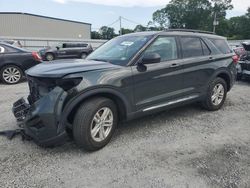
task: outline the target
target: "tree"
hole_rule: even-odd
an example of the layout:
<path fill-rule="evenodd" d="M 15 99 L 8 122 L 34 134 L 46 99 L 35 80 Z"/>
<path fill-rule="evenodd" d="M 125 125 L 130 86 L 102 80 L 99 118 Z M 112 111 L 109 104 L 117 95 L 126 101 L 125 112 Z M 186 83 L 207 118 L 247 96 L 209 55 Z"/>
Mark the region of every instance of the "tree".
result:
<path fill-rule="evenodd" d="M 229 22 L 229 31 L 230 31 L 228 35 L 231 39 L 250 39 L 250 17 L 248 17 L 248 13 L 244 14 L 246 15 L 234 17 L 230 18 L 228 22 Z"/>
<path fill-rule="evenodd" d="M 102 37 L 102 39 L 111 39 L 116 36 L 114 30 L 115 29 L 110 27 L 104 26 L 101 27 L 99 32 Z"/>
<path fill-rule="evenodd" d="M 250 17 L 250 7 L 248 7 L 246 15 L 249 19 Z"/>
<path fill-rule="evenodd" d="M 102 37 L 100 33 L 96 31 L 92 31 L 91 34 L 91 39 L 101 39 Z"/>
<path fill-rule="evenodd" d="M 169 26 L 169 21 L 168 16 L 166 10 L 167 9 L 160 9 L 162 10 L 157 10 L 157 11 L 153 13 L 153 18 L 152 18 L 154 22 L 159 24 L 159 27 L 164 28 L 168 28 Z"/>
<path fill-rule="evenodd" d="M 200 30 L 212 30 L 212 25 L 214 17 L 214 12 L 216 11 L 218 15 L 218 18 L 225 19 L 226 11 L 232 8 L 231 0 L 211 0 L 213 1 L 205 0 L 171 0 L 169 4 L 164 8 L 157 11 L 153 13 L 153 21 L 157 23 L 162 27 L 177 28 L 197 29 Z M 223 28 L 219 29 L 224 31 L 224 27 L 227 24 L 223 24 Z"/>
<path fill-rule="evenodd" d="M 147 28 L 141 25 L 137 25 L 134 29 L 134 32 L 137 32 L 146 31 Z"/>
<path fill-rule="evenodd" d="M 233 9 L 232 0 L 212 0 L 213 8 L 213 12 L 216 13 L 217 13 L 217 18 L 225 18 L 226 14 L 226 11 L 229 10 Z"/>
<path fill-rule="evenodd" d="M 133 32 L 135 31 L 131 29 L 121 28 L 122 32 L 122 34 L 134 33 Z"/>
<path fill-rule="evenodd" d="M 164 8 L 157 11 L 153 13 L 153 21 L 157 23 L 162 27 L 177 28 L 199 29 L 204 29 L 204 26 L 206 26 L 208 22 L 208 20 L 211 14 L 211 3 L 207 0 L 171 0 L 169 4 Z"/>

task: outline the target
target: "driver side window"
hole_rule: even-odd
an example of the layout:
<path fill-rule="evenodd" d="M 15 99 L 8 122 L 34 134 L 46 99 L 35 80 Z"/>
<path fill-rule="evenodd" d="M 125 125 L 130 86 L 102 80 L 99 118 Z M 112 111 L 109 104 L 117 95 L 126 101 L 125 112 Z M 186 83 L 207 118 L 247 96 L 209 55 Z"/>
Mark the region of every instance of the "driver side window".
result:
<path fill-rule="evenodd" d="M 161 62 L 171 60 L 177 59 L 177 47 L 175 37 L 160 36 L 147 48 L 144 54 L 148 54 L 155 53 L 159 54 L 161 58 Z"/>

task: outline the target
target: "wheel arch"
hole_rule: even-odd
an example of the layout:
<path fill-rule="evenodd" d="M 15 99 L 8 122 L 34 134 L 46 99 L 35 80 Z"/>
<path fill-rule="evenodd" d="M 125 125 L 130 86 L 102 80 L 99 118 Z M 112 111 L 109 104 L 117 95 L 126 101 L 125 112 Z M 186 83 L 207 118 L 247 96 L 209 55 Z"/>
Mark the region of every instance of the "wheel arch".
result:
<path fill-rule="evenodd" d="M 4 64 L 0 66 L 0 71 L 5 67 L 9 66 L 13 65 L 11 66 L 15 66 L 19 68 L 20 68 L 24 76 L 25 72 L 24 67 L 20 64 L 13 62 L 6 62 L 8 63 L 4 63 Z"/>
<path fill-rule="evenodd" d="M 72 125 L 77 109 L 79 108 L 81 104 L 85 102 L 85 101 L 95 97 L 105 97 L 112 100 L 116 105 L 118 110 L 118 116 L 119 120 L 125 120 L 129 111 L 131 110 L 131 106 L 125 96 L 119 92 L 113 89 L 107 88 L 98 88 L 100 89 L 95 89 L 85 92 L 83 92 L 75 97 L 71 100 L 67 102 L 62 113 L 62 117 L 61 128 L 64 128 L 69 125 Z"/>
<path fill-rule="evenodd" d="M 52 52 L 53 51 L 49 51 L 45 53 L 44 57 L 46 58 L 47 54 L 52 54 L 55 59 L 56 57 L 56 53 Z"/>
<path fill-rule="evenodd" d="M 231 79 L 230 74 L 226 71 L 222 71 L 217 73 L 216 77 L 219 77 L 223 79 L 223 81 L 224 79 L 227 85 L 227 91 L 230 91 L 231 87 Z"/>

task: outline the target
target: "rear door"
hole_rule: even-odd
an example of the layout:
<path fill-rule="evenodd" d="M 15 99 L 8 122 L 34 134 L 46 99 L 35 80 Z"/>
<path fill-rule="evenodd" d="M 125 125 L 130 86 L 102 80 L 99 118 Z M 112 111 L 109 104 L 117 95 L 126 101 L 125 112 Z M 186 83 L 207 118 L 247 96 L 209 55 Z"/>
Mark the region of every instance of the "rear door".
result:
<path fill-rule="evenodd" d="M 213 61 L 213 57 L 211 55 L 211 51 L 207 45 L 202 38 L 191 36 L 180 36 L 180 42 L 182 50 L 182 54 L 183 62 L 182 60 L 183 70 L 183 87 L 186 88 L 186 95 L 196 94 L 199 95 L 203 89 L 205 87 L 208 80 L 211 76 L 213 74 L 213 70 L 209 64 Z"/>

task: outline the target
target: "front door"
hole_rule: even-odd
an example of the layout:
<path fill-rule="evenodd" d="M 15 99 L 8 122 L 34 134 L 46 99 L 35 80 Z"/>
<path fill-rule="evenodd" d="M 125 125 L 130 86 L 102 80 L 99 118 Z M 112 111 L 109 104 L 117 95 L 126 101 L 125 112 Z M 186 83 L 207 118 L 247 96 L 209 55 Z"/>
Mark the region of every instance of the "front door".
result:
<path fill-rule="evenodd" d="M 142 65 L 136 65 L 132 67 L 133 74 L 134 80 L 134 98 L 137 111 L 147 111 L 152 110 L 163 107 L 171 103 L 171 101 L 175 100 L 182 97 L 183 90 L 182 85 L 182 70 L 181 59 L 179 59 L 178 49 L 177 45 L 176 38 L 171 36 L 159 36 L 145 51 L 142 56 L 148 53 L 155 53 L 159 54 L 161 58 L 161 62 L 157 63 L 147 64 L 143 65 L 145 68 L 141 68 Z"/>

